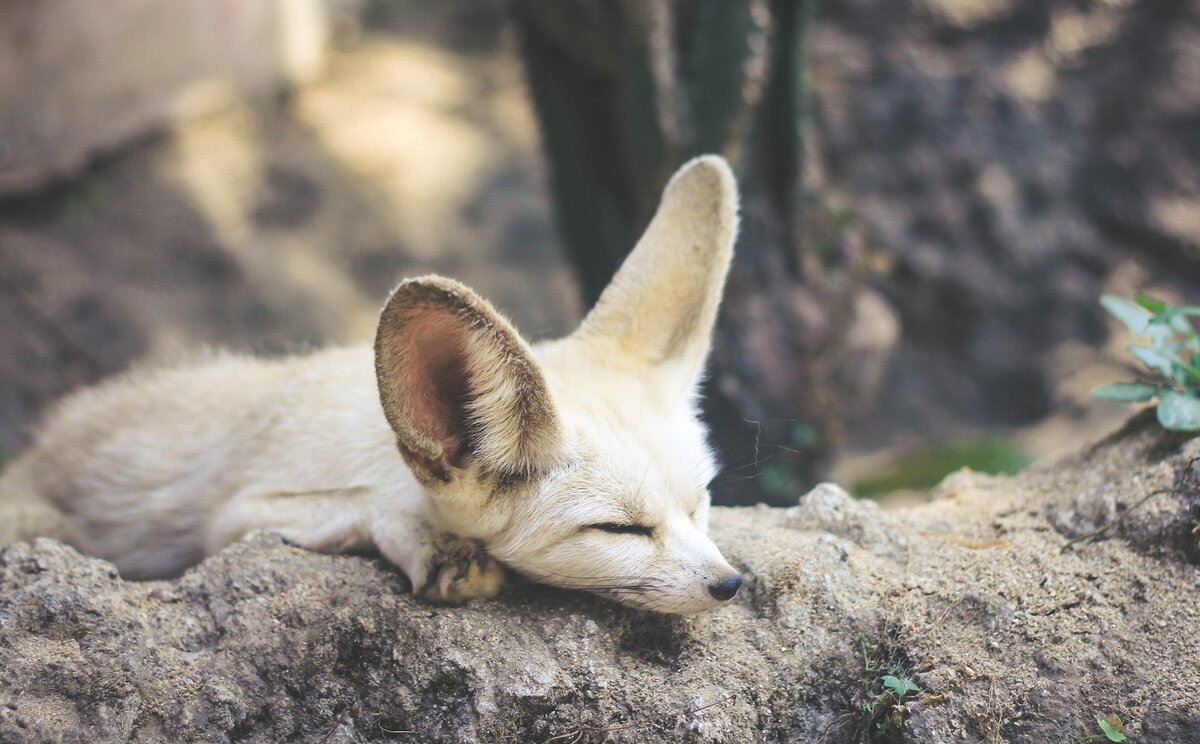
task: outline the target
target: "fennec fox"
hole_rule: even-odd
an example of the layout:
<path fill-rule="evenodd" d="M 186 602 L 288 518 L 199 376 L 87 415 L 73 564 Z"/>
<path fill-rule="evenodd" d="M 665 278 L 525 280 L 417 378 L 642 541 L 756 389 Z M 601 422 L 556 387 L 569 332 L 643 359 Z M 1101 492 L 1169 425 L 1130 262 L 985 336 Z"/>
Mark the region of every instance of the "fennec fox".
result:
<path fill-rule="evenodd" d="M 724 160 L 708 155 L 689 162 L 670 181 L 651 225 L 578 330 L 563 339 L 530 346 L 489 303 L 458 282 L 432 275 L 400 283 L 382 311 L 374 348 L 364 345 L 271 361 L 222 354 L 190 366 L 135 371 L 69 397 L 49 415 L 34 446 L 0 477 L 0 499 L 50 504 L 62 513 L 62 537 L 83 551 L 112 561 L 124 576 L 137 579 L 173 576 L 256 528 L 271 529 L 297 545 L 325 552 L 374 548 L 408 575 L 415 592 L 451 601 L 495 595 L 504 580 L 502 564 L 542 583 L 592 591 L 635 607 L 670 613 L 702 612 L 732 598 L 742 581 L 706 535 L 714 461 L 696 410 L 697 390 L 738 227 L 736 183 Z"/>

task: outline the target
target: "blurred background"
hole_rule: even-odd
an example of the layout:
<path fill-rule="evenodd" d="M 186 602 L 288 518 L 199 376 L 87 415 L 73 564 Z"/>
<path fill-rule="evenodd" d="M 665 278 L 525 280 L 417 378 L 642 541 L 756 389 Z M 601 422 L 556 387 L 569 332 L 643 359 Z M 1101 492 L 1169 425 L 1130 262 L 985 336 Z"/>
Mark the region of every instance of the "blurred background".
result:
<path fill-rule="evenodd" d="M 1090 388 L 1128 376 L 1124 336 L 1105 319 L 1098 296 L 1147 290 L 1177 302 L 1196 301 L 1200 267 L 1200 3 L 1195 0 L 680 0 L 57 0 L 0 0 L 0 458 L 20 452 L 37 417 L 60 395 L 144 359 L 169 357 L 204 344 L 272 354 L 369 339 L 386 293 L 403 277 L 431 271 L 459 278 L 493 301 L 532 339 L 562 335 L 576 324 L 646 224 L 669 173 L 693 154 L 719 151 L 735 164 L 743 189 L 743 230 L 717 336 L 705 406 L 726 469 L 712 486 L 717 503 L 789 503 L 820 478 L 835 478 L 861 495 L 899 499 L 961 466 L 1006 473 L 1096 439 L 1127 416 L 1128 408 L 1090 399 Z"/>

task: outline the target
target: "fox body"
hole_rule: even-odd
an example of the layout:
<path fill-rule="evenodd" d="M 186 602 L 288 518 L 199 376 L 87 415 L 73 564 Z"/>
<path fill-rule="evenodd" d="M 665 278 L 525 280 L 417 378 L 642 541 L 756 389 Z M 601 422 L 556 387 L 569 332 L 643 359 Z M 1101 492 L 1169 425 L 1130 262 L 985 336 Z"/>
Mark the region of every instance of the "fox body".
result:
<path fill-rule="evenodd" d="M 68 397 L 47 416 L 34 445 L 0 476 L 0 500 L 44 503 L 62 512 L 61 537 L 83 551 L 110 560 L 130 579 L 173 576 L 256 528 L 273 530 L 300 546 L 329 552 L 373 547 L 407 574 L 415 590 L 451 601 L 494 595 L 503 585 L 504 565 L 542 583 L 592 591 L 630 605 L 663 612 L 688 613 L 713 607 L 734 596 L 741 580 L 706 534 L 714 461 L 696 411 L 696 393 L 736 235 L 736 185 L 725 161 L 708 155 L 686 164 L 667 186 L 656 218 L 579 329 L 564 339 L 530 345 L 484 300 L 459 283 L 437 276 L 406 280 L 394 291 L 382 313 L 374 348 L 365 344 L 274 361 L 220 354 L 177 367 L 137 370 Z"/>

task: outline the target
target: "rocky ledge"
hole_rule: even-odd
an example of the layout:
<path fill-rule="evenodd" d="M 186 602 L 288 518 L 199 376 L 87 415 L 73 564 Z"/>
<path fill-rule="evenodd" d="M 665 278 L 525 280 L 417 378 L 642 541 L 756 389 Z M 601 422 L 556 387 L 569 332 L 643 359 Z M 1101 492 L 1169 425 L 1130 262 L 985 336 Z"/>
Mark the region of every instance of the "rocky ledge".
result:
<path fill-rule="evenodd" d="M 111 566 L 46 539 L 0 550 L 0 742 L 57 741 L 567 742 L 622 741 L 750 742 L 759 741 L 1068 742 L 1099 731 L 1096 717 L 1120 716 L 1131 742 L 1200 742 L 1200 465 L 1200 443 L 1160 432 L 1142 415 L 1115 435 L 1083 452 L 1010 479 L 961 472 L 950 477 L 921 506 L 886 512 L 830 486 L 819 487 L 790 509 L 714 509 L 711 532 L 747 584 L 732 605 L 693 618 L 649 615 L 581 594 L 519 583 L 498 600 L 454 608 L 425 605 L 407 596 L 405 579 L 376 558 L 312 554 L 258 533 L 171 582 L 122 581 Z"/>

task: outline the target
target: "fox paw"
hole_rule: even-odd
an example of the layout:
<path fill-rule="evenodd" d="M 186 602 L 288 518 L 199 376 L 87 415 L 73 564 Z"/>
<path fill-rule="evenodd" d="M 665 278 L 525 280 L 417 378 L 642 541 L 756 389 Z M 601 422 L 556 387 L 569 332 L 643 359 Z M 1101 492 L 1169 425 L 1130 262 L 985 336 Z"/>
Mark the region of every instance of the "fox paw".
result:
<path fill-rule="evenodd" d="M 459 604 L 471 599 L 487 599 L 496 596 L 503 584 L 505 576 L 504 568 L 488 554 L 479 541 L 448 537 L 439 546 L 434 559 L 434 570 L 436 577 L 425 593 L 437 601 Z"/>

